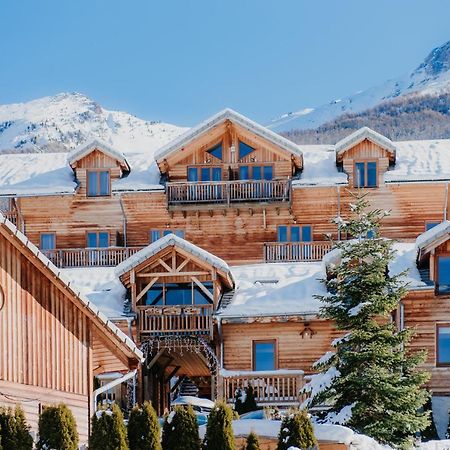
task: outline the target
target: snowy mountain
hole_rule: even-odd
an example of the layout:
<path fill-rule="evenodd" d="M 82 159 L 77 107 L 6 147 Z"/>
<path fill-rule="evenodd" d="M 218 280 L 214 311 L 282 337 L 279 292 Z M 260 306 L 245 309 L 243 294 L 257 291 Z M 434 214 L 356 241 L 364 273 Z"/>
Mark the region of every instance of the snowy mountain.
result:
<path fill-rule="evenodd" d="M 0 105 L 0 152 L 47 152 L 68 150 L 93 138 L 99 138 L 103 141 L 120 150 L 153 150 L 165 144 L 187 129 L 164 123 L 146 121 L 135 117 L 125 112 L 109 111 L 94 101 L 79 93 L 64 93 L 53 96 L 39 99 L 24 103 Z"/>
<path fill-rule="evenodd" d="M 274 119 L 268 124 L 269 128 L 279 132 L 284 131 L 314 129 L 325 123 L 336 119 L 344 114 L 358 113 L 374 107 L 381 103 L 385 103 L 404 96 L 412 97 L 425 96 L 436 96 L 450 93 L 450 41 L 434 49 L 418 67 L 408 75 L 387 81 L 381 85 L 358 92 L 345 98 L 333 100 L 329 103 L 313 108 L 304 108 L 296 112 L 291 112 Z"/>

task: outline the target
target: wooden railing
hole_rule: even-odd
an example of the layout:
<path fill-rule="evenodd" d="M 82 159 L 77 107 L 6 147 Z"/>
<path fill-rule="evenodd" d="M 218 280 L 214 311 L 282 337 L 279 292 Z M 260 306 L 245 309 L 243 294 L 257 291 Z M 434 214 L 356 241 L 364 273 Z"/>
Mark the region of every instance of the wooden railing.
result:
<path fill-rule="evenodd" d="M 137 306 L 138 314 L 138 324 L 139 332 L 143 334 L 161 335 L 168 334 L 184 334 L 207 335 L 212 337 L 213 327 L 213 322 L 212 317 L 213 309 L 212 305 L 186 305 L 182 306 Z"/>
<path fill-rule="evenodd" d="M 320 261 L 326 253 L 331 250 L 331 243 L 327 241 L 314 241 L 312 242 L 290 242 L 286 243 L 280 242 L 272 242 L 264 244 L 264 258 L 265 262 L 281 262 L 310 261 Z"/>
<path fill-rule="evenodd" d="M 240 180 L 238 181 L 222 181 L 200 182 L 178 182 L 166 183 L 168 205 L 213 203 L 222 204 L 226 204 L 242 202 L 281 201 L 290 201 L 290 180 Z"/>
<path fill-rule="evenodd" d="M 5 211 L 1 210 L 2 215 L 8 219 L 10 221 L 16 226 L 17 226 L 18 222 L 18 215 L 16 211 Z"/>
<path fill-rule="evenodd" d="M 303 401 L 306 396 L 301 392 L 305 383 L 304 378 L 304 372 L 300 370 L 274 370 L 276 371 L 258 372 L 254 371 L 242 372 L 222 371 L 224 390 L 224 398 L 229 403 L 234 402 L 237 389 L 252 386 L 254 391 L 256 402 L 260 405 L 268 404 L 285 405 L 297 405 Z"/>
<path fill-rule="evenodd" d="M 113 267 L 119 264 L 141 249 L 141 247 L 109 247 L 107 248 L 66 249 L 44 250 L 43 252 L 56 266 L 61 268 L 82 267 Z"/>

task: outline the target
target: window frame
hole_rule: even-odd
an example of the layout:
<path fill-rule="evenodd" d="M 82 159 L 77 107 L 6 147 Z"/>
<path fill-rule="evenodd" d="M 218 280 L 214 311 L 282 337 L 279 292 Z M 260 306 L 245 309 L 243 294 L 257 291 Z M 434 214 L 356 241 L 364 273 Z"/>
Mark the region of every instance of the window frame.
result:
<path fill-rule="evenodd" d="M 222 138 L 220 141 L 213 145 L 208 147 L 205 151 L 205 154 L 216 159 L 217 160 L 223 162 L 224 154 L 224 144 Z M 218 157 L 211 153 L 213 151 L 217 149 L 219 146 L 221 149 L 221 158 Z"/>
<path fill-rule="evenodd" d="M 314 240 L 314 229 L 312 224 L 289 224 L 287 225 L 277 225 L 277 242 L 282 243 L 290 243 L 313 242 Z M 291 234 L 291 227 L 299 227 L 300 235 L 300 240 L 298 241 L 292 241 Z M 287 229 L 287 241 L 280 241 L 278 240 L 279 234 L 279 228 L 281 227 L 286 227 Z M 309 241 L 304 241 L 303 238 L 303 228 L 305 227 L 310 227 L 311 235 L 311 240 Z"/>
<path fill-rule="evenodd" d="M 96 230 L 94 231 L 90 230 L 85 232 L 85 249 L 93 249 L 110 248 L 111 246 L 111 232 L 107 230 Z M 95 233 L 96 235 L 96 243 L 98 244 L 99 242 L 99 233 L 103 233 L 107 234 L 108 238 L 108 246 L 106 247 L 98 247 L 100 246 L 90 247 L 88 245 L 88 236 L 89 234 L 93 234 Z"/>
<path fill-rule="evenodd" d="M 438 367 L 449 367 L 450 365 L 450 361 L 448 362 L 443 363 L 439 361 L 439 329 L 442 328 L 450 328 L 450 323 L 446 322 L 442 322 L 444 323 L 436 323 L 435 330 L 435 366 Z"/>
<path fill-rule="evenodd" d="M 257 150 L 257 148 L 253 147 L 253 145 L 248 144 L 246 141 L 240 138 L 238 138 L 237 141 L 237 152 L 238 154 L 237 161 L 240 162 L 244 159 L 246 158 Z M 243 156 L 241 156 L 240 147 L 240 145 L 241 143 L 253 149 L 252 151 Z"/>
<path fill-rule="evenodd" d="M 438 222 L 430 220 L 429 221 L 425 221 L 424 232 L 428 231 L 441 223 L 441 222 L 438 221 Z M 430 225 L 433 224 L 430 228 L 427 227 Z"/>
<path fill-rule="evenodd" d="M 165 236 L 164 232 L 168 231 L 170 232 L 166 234 L 169 234 L 171 233 L 183 239 L 185 239 L 186 233 L 185 229 L 181 228 L 153 228 L 149 230 L 149 243 L 151 244 L 155 242 Z M 154 232 L 158 232 L 159 234 L 159 238 L 155 240 L 152 240 L 152 233 Z M 183 236 L 179 236 L 177 233 L 183 233 Z"/>
<path fill-rule="evenodd" d="M 371 189 L 379 187 L 379 159 L 357 159 L 359 160 L 354 160 L 353 165 L 353 187 L 363 189 Z M 376 182 L 374 186 L 367 186 L 368 180 L 368 163 L 376 163 Z M 358 186 L 358 179 L 356 165 L 359 163 L 364 164 L 364 186 Z"/>
<path fill-rule="evenodd" d="M 270 369 L 273 370 L 278 370 L 279 366 L 278 361 L 278 340 L 276 339 L 253 339 L 252 342 L 252 371 L 256 371 L 256 344 L 273 344 L 274 346 L 274 369 Z M 265 372 L 263 371 L 258 371 L 259 372 Z"/>
<path fill-rule="evenodd" d="M 223 181 L 224 177 L 224 174 L 223 167 L 217 164 L 206 165 L 204 164 L 202 165 L 191 165 L 187 166 L 186 173 L 186 178 L 188 182 L 218 182 Z M 195 181 L 190 181 L 189 178 L 189 170 L 194 168 L 197 172 L 197 180 Z M 203 180 L 201 174 L 202 176 L 202 169 L 210 169 L 210 180 Z M 213 180 L 213 169 L 219 169 L 221 174 L 221 180 Z"/>
<path fill-rule="evenodd" d="M 450 296 L 450 291 L 448 292 L 440 292 L 440 275 L 439 262 L 440 258 L 449 258 L 450 260 L 450 253 L 445 252 L 447 253 L 440 253 L 435 256 L 435 294 L 439 296 Z"/>
<path fill-rule="evenodd" d="M 275 164 L 271 163 L 250 162 L 252 163 L 239 163 L 237 170 L 238 180 L 236 181 L 271 181 L 275 179 Z M 244 179 L 240 178 L 240 173 L 241 167 L 248 167 L 249 178 Z M 261 175 L 263 176 L 259 179 L 255 179 L 253 173 L 254 167 L 261 167 L 262 171 Z M 266 180 L 264 177 L 264 167 L 271 167 L 272 173 L 272 178 Z"/>
<path fill-rule="evenodd" d="M 49 251 L 54 250 L 57 248 L 56 237 L 56 233 L 54 232 L 41 232 L 39 235 L 39 249 L 45 251 Z M 42 246 L 42 236 L 44 236 L 45 235 L 51 235 L 53 236 L 54 246 L 52 249 L 43 249 Z"/>
<path fill-rule="evenodd" d="M 92 169 L 86 169 L 86 196 L 91 198 L 100 197 L 111 197 L 111 170 L 102 168 L 94 168 Z M 94 173 L 101 174 L 99 173 L 104 172 L 108 174 L 108 194 L 100 194 L 101 188 L 101 176 L 97 174 L 97 194 L 90 194 L 89 191 L 90 186 L 89 175 L 90 173 Z"/>
<path fill-rule="evenodd" d="M 188 282 L 177 282 L 163 281 L 153 285 L 158 287 L 162 285 L 162 304 L 146 304 L 147 298 L 147 293 L 150 292 L 152 288 L 150 289 L 142 299 L 145 306 L 170 306 L 207 306 L 212 305 L 215 303 L 209 298 L 206 299 L 207 303 L 195 303 L 195 288 L 199 289 L 195 282 L 192 281 Z M 167 295 L 168 288 L 166 286 L 173 284 L 189 284 L 191 293 L 191 303 L 183 304 L 166 304 Z M 204 284 L 211 284 L 211 294 L 214 295 L 215 288 L 215 284 L 213 280 L 210 280 L 201 282 Z M 141 284 L 145 287 L 146 281 Z"/>

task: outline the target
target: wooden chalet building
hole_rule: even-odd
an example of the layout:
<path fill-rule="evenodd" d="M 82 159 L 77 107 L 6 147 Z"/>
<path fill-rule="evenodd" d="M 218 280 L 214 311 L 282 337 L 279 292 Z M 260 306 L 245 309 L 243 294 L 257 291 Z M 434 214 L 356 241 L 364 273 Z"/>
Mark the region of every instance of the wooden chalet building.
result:
<path fill-rule="evenodd" d="M 88 301 L 102 310 L 143 352 L 145 360 L 138 370 L 137 399 L 150 399 L 161 413 L 175 396 L 189 390 L 203 397 L 223 396 L 231 402 L 236 388 L 251 383 L 256 387 L 259 404 L 299 404 L 299 392 L 315 361 L 330 348 L 331 341 L 338 335 L 332 324 L 317 317 L 319 305 L 314 295 L 324 293 L 322 257 L 331 249 L 327 236 L 343 240 L 332 218 L 348 217 L 354 192 L 361 189 L 368 192 L 372 207 L 390 210 L 392 214 L 383 221 L 382 235 L 397 240 L 398 257 L 391 271 L 409 270 L 409 292 L 396 313 L 397 326 L 416 326 L 418 330 L 413 346 L 428 349 L 427 368 L 433 373 L 429 386 L 438 401 L 445 402 L 450 393 L 450 231 L 449 221 L 450 140 L 394 142 L 365 127 L 334 145 L 300 146 L 227 108 L 155 151 L 140 152 L 131 148 L 121 152 L 97 140 L 65 154 L 0 155 L 0 199 L 4 213 L 60 271 L 62 275 L 84 290 Z M 102 378 L 113 379 L 119 375 L 112 373 Z M 8 297 L 10 284 L 2 286 Z"/>

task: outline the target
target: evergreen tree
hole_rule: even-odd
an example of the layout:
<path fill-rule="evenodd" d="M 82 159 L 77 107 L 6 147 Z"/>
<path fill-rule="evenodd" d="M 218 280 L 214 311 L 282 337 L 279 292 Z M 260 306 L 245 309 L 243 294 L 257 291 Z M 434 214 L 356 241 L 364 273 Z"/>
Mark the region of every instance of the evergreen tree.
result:
<path fill-rule="evenodd" d="M 249 412 L 257 410 L 258 408 L 255 397 L 255 393 L 253 388 L 254 387 L 250 385 L 244 388 L 237 388 L 235 395 L 235 401 L 234 408 L 236 412 L 240 415 Z"/>
<path fill-rule="evenodd" d="M 5 449 L 10 448 L 16 450 L 31 450 L 33 446 L 33 440 L 30 434 L 30 429 L 26 422 L 23 410 L 19 405 L 13 410 L 10 408 L 0 408 L 0 441 Z"/>
<path fill-rule="evenodd" d="M 244 450 L 260 450 L 260 446 L 258 436 L 253 432 L 251 432 L 248 436 L 246 440 L 246 443 L 244 447 Z"/>
<path fill-rule="evenodd" d="M 128 426 L 128 437 L 130 450 L 162 450 L 160 439 L 160 425 L 155 410 L 149 402 L 145 402 L 141 407 L 137 405 L 133 408 L 130 414 Z"/>
<path fill-rule="evenodd" d="M 389 274 L 389 264 L 395 256 L 392 241 L 380 238 L 378 233 L 381 219 L 387 214 L 377 210 L 367 212 L 368 204 L 364 197 L 358 195 L 355 204 L 351 205 L 352 216 L 349 221 L 337 220 L 340 232 L 352 236 L 353 240 L 340 242 L 335 246 L 339 261 L 332 269 L 331 276 L 325 281 L 330 294 L 318 297 L 322 302 L 321 317 L 334 321 L 338 329 L 346 332 L 345 336 L 333 342 L 334 351 L 323 356 L 315 365 L 321 371 L 306 387 L 305 391 L 312 393 L 308 405 L 326 404 L 332 407 L 325 420 L 336 423 L 345 423 L 356 431 L 370 436 L 383 443 L 401 447 L 408 447 L 415 433 L 425 429 L 429 422 L 428 414 L 419 411 L 426 401 L 427 394 L 423 386 L 430 376 L 416 367 L 427 357 L 424 352 L 408 353 L 407 347 L 413 335 L 413 329 L 398 330 L 390 316 L 406 293 L 403 274 Z"/>
<path fill-rule="evenodd" d="M 45 407 L 40 416 L 38 425 L 39 433 L 39 440 L 37 446 L 37 450 L 77 450 L 79 439 L 75 420 L 71 410 L 64 404 L 60 404 L 56 406 L 49 406 Z"/>
<path fill-rule="evenodd" d="M 278 440 L 277 450 L 287 450 L 291 447 L 297 447 L 303 450 L 312 449 L 317 446 L 317 441 L 315 437 L 312 425 L 306 410 L 298 410 L 287 416 L 283 420 L 280 429 Z"/>
<path fill-rule="evenodd" d="M 204 450 L 234 450 L 235 448 L 234 436 L 232 427 L 233 413 L 230 407 L 223 402 L 217 402 L 208 417 L 208 421 L 206 427 L 206 432 L 203 446 Z"/>
<path fill-rule="evenodd" d="M 163 450 L 201 450 L 201 442 L 199 436 L 198 425 L 196 416 L 192 407 L 177 406 L 166 418 L 163 428 L 162 441 L 162 446 Z"/>
<path fill-rule="evenodd" d="M 128 445 L 127 440 L 126 429 L 122 412 L 117 404 L 113 404 L 111 410 L 101 410 L 96 412 L 93 416 L 91 425 L 92 429 L 90 439 L 90 448 L 97 450 L 128 450 Z"/>
<path fill-rule="evenodd" d="M 422 441 L 438 440 L 439 438 L 437 432 L 436 426 L 434 420 L 432 409 L 432 404 L 431 395 L 429 395 L 428 399 L 424 406 L 423 411 L 430 415 L 429 416 L 430 422 L 428 426 L 425 430 L 422 431 L 421 436 Z"/>

